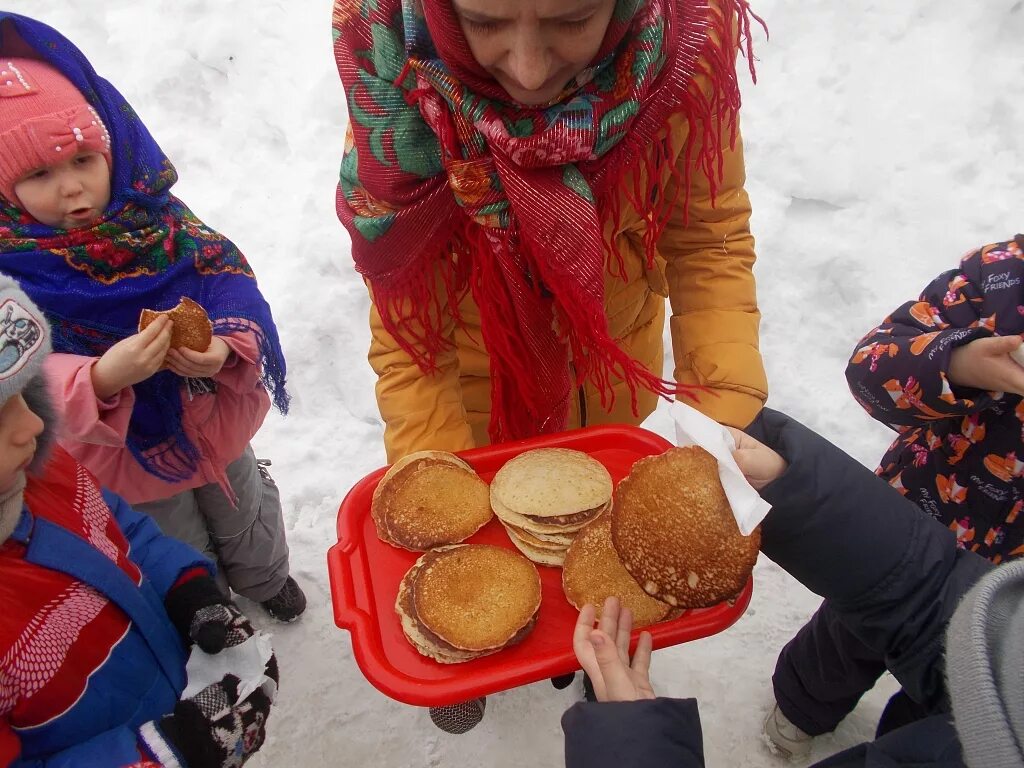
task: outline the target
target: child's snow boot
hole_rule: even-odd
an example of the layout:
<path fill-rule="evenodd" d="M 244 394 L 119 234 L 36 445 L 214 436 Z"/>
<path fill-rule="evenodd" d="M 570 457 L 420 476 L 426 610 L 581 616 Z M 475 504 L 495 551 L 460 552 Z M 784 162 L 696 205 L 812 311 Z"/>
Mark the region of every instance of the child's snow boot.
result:
<path fill-rule="evenodd" d="M 769 748 L 773 752 L 789 759 L 806 759 L 810 755 L 813 737 L 802 730 L 788 720 L 776 703 L 767 717 L 763 727 L 763 733 Z"/>

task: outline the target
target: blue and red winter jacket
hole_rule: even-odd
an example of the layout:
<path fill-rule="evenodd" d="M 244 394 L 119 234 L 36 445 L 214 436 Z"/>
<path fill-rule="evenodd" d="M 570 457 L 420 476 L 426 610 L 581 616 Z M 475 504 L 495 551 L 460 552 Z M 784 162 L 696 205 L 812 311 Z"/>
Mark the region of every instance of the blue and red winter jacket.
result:
<path fill-rule="evenodd" d="M 189 546 L 162 534 L 152 519 L 133 511 L 120 497 L 101 489 L 93 477 L 68 454 L 58 448 L 41 477 L 30 477 L 25 491 L 25 506 L 15 532 L 0 549 L 0 766 L 151 766 L 156 764 L 140 744 L 137 728 L 172 711 L 186 683 L 186 649 L 162 603 L 168 591 L 183 574 L 199 566 L 212 571 L 212 564 Z"/>
<path fill-rule="evenodd" d="M 1024 556 L 1024 399 L 1017 395 L 989 392 L 952 385 L 947 373 L 954 348 L 982 337 L 1024 334 L 1024 234 L 1011 241 L 984 246 L 963 258 L 958 268 L 941 274 L 926 287 L 918 300 L 907 302 L 860 341 L 845 372 L 853 395 L 870 415 L 900 432 L 880 462 L 878 473 L 901 492 L 956 533 L 961 546 L 996 562 Z"/>

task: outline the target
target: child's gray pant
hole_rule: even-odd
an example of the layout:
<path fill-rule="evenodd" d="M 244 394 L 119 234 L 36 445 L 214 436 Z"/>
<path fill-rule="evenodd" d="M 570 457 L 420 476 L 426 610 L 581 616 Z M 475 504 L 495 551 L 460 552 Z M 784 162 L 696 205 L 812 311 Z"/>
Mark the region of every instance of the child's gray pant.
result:
<path fill-rule="evenodd" d="M 218 484 L 209 484 L 177 494 L 169 498 L 133 505 L 135 509 L 151 516 L 164 533 L 189 544 L 218 564 L 218 581 L 235 592 L 257 602 L 265 601 L 278 593 L 289 574 L 288 552 L 279 491 L 271 477 L 261 472 L 251 446 L 247 446 L 241 457 L 229 465 L 226 471 L 228 480 L 238 498 L 237 507 L 233 505 Z"/>

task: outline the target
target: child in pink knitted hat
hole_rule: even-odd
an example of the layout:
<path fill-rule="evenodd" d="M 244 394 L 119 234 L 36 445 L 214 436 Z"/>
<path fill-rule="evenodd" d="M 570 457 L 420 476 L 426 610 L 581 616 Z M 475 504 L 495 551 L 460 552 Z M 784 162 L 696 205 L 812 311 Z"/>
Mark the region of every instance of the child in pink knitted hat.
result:
<path fill-rule="evenodd" d="M 39 222 L 55 228 L 72 229 L 89 225 L 100 217 L 109 203 L 111 167 L 110 136 L 99 115 L 69 80 L 56 69 L 41 61 L 16 57 L 5 57 L 0 60 L 0 167 L 0 192 Z"/>
<path fill-rule="evenodd" d="M 249 444 L 273 403 L 286 412 L 285 363 L 272 314 L 245 259 L 231 241 L 202 222 L 170 192 L 177 173 L 129 104 L 61 33 L 33 20 L 0 10 L 0 271 L 14 276 L 52 324 L 54 353 L 46 363 L 62 418 L 59 442 L 107 487 L 156 520 L 163 532 L 190 544 L 222 566 L 217 577 L 234 592 L 261 604 L 276 619 L 289 622 L 305 611 L 306 599 L 290 570 L 279 490 Z M 166 315 L 139 331 L 142 309 L 167 310 L 184 296 L 203 306 L 212 324 L 213 336 L 205 352 L 171 346 L 173 322 Z"/>

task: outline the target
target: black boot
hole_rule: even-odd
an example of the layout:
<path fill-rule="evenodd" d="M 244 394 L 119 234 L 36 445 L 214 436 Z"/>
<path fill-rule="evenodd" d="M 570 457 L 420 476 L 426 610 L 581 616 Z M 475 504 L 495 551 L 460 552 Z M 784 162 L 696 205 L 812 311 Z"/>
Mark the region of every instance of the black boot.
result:
<path fill-rule="evenodd" d="M 430 707 L 429 714 L 432 721 L 439 729 L 451 734 L 461 734 L 470 730 L 482 721 L 487 700 L 483 697 L 472 700 L 453 705 Z"/>
<path fill-rule="evenodd" d="M 550 678 L 550 681 L 554 688 L 558 690 L 563 690 L 572 684 L 575 679 L 575 672 Z"/>

